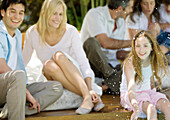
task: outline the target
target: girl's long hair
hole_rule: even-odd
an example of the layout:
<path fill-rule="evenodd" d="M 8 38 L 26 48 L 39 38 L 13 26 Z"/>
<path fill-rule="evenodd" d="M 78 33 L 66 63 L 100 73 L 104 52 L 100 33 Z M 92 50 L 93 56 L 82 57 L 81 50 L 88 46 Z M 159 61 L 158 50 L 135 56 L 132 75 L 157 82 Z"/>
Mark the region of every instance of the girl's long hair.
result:
<path fill-rule="evenodd" d="M 65 26 L 65 25 L 67 21 L 66 10 L 66 6 L 63 0 L 45 0 L 42 6 L 38 22 L 36 24 L 37 29 L 41 37 L 43 43 L 45 44 L 45 33 L 47 29 L 48 31 L 49 26 L 48 22 L 49 22 L 50 17 L 54 14 L 61 4 L 63 7 L 63 19 L 59 27 L 59 32 L 62 31 Z"/>
<path fill-rule="evenodd" d="M 142 36 L 145 36 L 149 41 L 152 47 L 152 52 L 151 50 L 150 57 L 151 57 L 150 62 L 152 70 L 153 76 L 158 80 L 159 86 L 160 88 L 161 84 L 161 78 L 164 77 L 167 72 L 166 68 L 167 62 L 165 55 L 162 53 L 160 48 L 156 40 L 156 39 L 153 38 L 151 34 L 147 32 L 142 30 L 143 31 L 141 31 L 135 35 L 134 39 L 132 41 L 132 47 L 131 51 L 129 55 L 125 60 L 124 62 L 126 63 L 130 59 L 132 59 L 132 63 L 136 73 L 135 76 L 135 82 L 138 84 L 143 82 L 143 80 L 141 61 L 139 57 L 138 57 L 136 52 L 135 49 L 135 43 L 138 38 Z"/>

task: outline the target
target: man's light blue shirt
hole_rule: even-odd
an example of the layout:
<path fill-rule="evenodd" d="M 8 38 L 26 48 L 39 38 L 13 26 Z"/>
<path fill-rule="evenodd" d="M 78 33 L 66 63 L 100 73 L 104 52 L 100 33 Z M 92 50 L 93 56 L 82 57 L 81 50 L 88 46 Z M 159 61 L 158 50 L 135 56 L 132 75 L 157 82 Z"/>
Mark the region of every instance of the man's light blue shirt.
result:
<path fill-rule="evenodd" d="M 10 42 L 8 36 L 8 32 L 5 25 L 3 21 L 1 19 L 0 24 L 0 58 L 4 58 L 6 60 L 7 64 L 8 64 L 10 53 L 11 55 L 11 47 Z M 17 56 L 17 61 L 16 70 L 22 70 L 26 72 L 23 60 L 22 51 L 22 36 L 21 32 L 17 29 L 15 31 L 16 40 Z"/>

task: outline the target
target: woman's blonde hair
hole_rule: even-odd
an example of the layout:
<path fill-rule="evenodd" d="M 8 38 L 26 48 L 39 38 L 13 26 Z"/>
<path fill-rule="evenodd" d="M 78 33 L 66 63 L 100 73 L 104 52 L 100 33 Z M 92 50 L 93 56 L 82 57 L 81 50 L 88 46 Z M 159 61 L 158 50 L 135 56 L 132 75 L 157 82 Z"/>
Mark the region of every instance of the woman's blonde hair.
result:
<path fill-rule="evenodd" d="M 61 4 L 63 7 L 63 19 L 59 27 L 59 31 L 61 31 L 65 25 L 67 21 L 66 9 L 67 9 L 65 4 L 63 0 L 45 0 L 42 6 L 40 13 L 39 19 L 37 23 L 36 24 L 37 29 L 41 37 L 43 43 L 45 44 L 45 33 L 47 29 L 48 31 L 49 26 L 48 22 L 49 22 L 50 17 L 54 14 Z"/>
<path fill-rule="evenodd" d="M 149 41 L 151 45 L 152 49 L 151 53 L 150 54 L 151 59 L 150 60 L 153 76 L 158 80 L 159 85 L 158 87 L 162 86 L 161 85 L 161 78 L 164 77 L 167 72 L 166 69 L 167 61 L 165 55 L 162 53 L 160 48 L 156 40 L 157 39 L 154 39 L 150 33 L 142 30 L 143 31 L 141 31 L 135 35 L 135 36 L 132 41 L 132 47 L 131 51 L 129 55 L 124 62 L 128 62 L 129 59 L 132 59 L 132 63 L 136 73 L 135 76 L 135 82 L 138 84 L 143 82 L 142 72 L 141 67 L 141 61 L 139 57 L 138 57 L 136 52 L 135 49 L 135 43 L 138 38 L 142 36 L 146 37 Z M 166 62 L 166 66 L 165 64 Z"/>

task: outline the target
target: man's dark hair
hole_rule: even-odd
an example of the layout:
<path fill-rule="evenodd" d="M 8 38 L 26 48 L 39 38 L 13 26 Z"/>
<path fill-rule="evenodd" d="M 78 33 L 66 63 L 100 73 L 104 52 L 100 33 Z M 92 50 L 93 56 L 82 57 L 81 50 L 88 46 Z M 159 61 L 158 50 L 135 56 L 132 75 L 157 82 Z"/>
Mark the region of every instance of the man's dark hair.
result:
<path fill-rule="evenodd" d="M 2 0 L 0 7 L 0 10 L 5 10 L 5 13 L 7 9 L 10 5 L 15 4 L 22 4 L 25 8 L 25 12 L 26 10 L 26 6 L 27 8 L 26 1 L 27 0 Z M 1 18 L 3 17 L 1 16 L 0 16 Z"/>
<path fill-rule="evenodd" d="M 111 9 L 116 9 L 120 6 L 122 6 L 123 10 L 124 9 L 128 6 L 130 0 L 109 0 L 108 7 Z"/>

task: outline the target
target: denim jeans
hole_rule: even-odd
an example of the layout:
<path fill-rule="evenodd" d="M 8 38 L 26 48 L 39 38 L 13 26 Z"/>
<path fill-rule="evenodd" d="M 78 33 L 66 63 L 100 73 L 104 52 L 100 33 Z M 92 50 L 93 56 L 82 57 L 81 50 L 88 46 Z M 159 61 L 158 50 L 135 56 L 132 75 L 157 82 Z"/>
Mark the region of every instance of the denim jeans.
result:
<path fill-rule="evenodd" d="M 170 48 L 170 33 L 168 32 L 163 32 L 162 29 L 159 35 L 158 34 L 157 40 L 160 46 L 161 45 L 162 45 L 168 48 Z M 165 54 L 170 54 L 170 51 L 169 51 Z"/>

